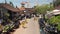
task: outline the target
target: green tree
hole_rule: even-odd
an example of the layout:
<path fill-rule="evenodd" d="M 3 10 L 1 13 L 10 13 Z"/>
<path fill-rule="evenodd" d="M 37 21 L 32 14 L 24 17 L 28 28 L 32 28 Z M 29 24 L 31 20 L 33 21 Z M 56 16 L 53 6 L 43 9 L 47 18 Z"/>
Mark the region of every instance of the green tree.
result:
<path fill-rule="evenodd" d="M 56 6 L 60 5 L 60 0 L 53 0 L 54 7 L 55 6 Z"/>
<path fill-rule="evenodd" d="M 39 14 L 43 14 L 42 15 L 45 20 L 45 13 L 46 15 L 47 11 L 50 11 L 54 9 L 53 5 L 49 4 L 48 6 L 48 4 L 46 5 L 37 6 L 33 7 L 35 8 L 35 13 Z"/>
<path fill-rule="evenodd" d="M 54 9 L 53 5 L 49 4 L 50 5 L 45 5 L 37 6 L 33 7 L 35 8 L 35 12 L 39 13 L 44 14 L 47 12 L 45 11 L 50 11 Z"/>
<path fill-rule="evenodd" d="M 57 28 L 60 32 L 60 16 L 52 16 L 51 18 L 47 20 L 48 23 L 53 24 L 57 24 L 58 25 Z"/>
<path fill-rule="evenodd" d="M 13 3 L 11 2 L 10 1 L 10 5 L 14 7 Z"/>

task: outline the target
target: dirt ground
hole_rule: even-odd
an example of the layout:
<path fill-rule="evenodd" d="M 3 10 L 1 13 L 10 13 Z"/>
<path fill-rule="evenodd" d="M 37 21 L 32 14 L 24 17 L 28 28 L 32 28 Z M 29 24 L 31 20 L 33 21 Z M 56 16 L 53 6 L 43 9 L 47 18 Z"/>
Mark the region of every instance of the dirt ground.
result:
<path fill-rule="evenodd" d="M 27 18 L 28 21 L 29 22 L 24 25 L 25 28 L 21 27 L 23 26 L 21 24 L 20 27 L 17 29 L 16 30 L 13 34 L 40 34 L 38 21 L 33 19 L 34 18 L 28 19 Z"/>

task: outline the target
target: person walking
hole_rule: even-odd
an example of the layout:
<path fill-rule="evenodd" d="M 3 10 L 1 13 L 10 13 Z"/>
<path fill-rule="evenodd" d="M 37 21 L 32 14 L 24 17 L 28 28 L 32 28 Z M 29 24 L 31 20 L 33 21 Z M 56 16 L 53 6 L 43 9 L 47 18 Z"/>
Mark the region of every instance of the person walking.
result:
<path fill-rule="evenodd" d="M 37 18 L 34 14 L 34 21 L 37 21 Z"/>

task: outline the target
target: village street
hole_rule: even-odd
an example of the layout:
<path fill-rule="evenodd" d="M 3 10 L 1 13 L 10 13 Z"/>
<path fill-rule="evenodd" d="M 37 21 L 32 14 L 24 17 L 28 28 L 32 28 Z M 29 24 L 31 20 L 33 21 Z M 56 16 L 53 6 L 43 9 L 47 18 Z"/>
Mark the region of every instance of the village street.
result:
<path fill-rule="evenodd" d="M 34 21 L 34 19 L 32 18 L 30 19 L 28 19 L 28 23 L 24 26 L 26 26 L 26 28 L 22 28 L 22 26 L 21 26 L 12 34 L 40 34 L 39 28 L 39 24 L 38 21 Z"/>

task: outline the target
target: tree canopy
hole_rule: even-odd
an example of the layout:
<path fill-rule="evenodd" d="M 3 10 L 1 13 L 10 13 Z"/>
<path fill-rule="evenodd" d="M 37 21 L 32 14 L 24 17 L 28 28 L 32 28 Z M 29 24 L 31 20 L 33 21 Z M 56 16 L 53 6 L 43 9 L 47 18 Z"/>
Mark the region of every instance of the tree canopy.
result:
<path fill-rule="evenodd" d="M 54 6 L 56 6 L 60 5 L 60 0 L 54 0 L 53 2 Z"/>
<path fill-rule="evenodd" d="M 54 9 L 55 8 L 51 5 L 42 5 L 40 6 L 35 6 L 34 9 L 35 7 L 35 12 L 38 13 L 45 14 L 47 12 L 45 11 L 50 11 Z"/>
<path fill-rule="evenodd" d="M 60 30 L 60 16 L 53 16 L 49 19 L 48 20 L 47 22 L 51 24 L 58 24 L 57 29 Z"/>

